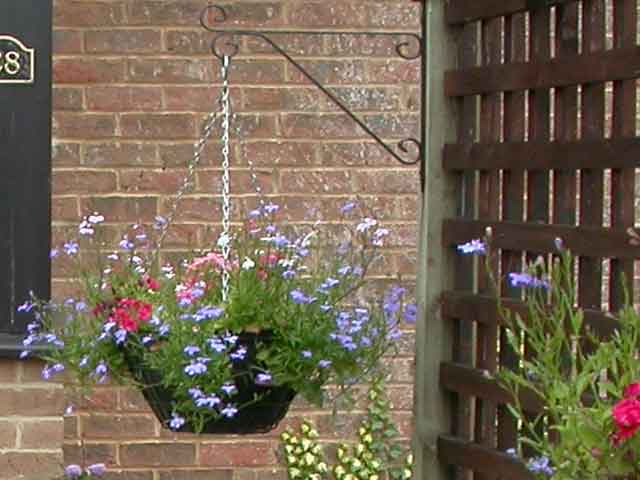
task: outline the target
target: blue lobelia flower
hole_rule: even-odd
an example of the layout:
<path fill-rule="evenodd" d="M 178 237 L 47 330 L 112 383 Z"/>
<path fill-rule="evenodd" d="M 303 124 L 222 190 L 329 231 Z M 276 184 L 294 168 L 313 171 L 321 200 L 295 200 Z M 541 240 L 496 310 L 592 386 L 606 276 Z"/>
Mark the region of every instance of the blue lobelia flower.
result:
<path fill-rule="evenodd" d="M 207 372 L 207 366 L 204 362 L 195 361 L 185 367 L 184 371 L 187 375 L 191 377 L 201 375 Z"/>
<path fill-rule="evenodd" d="M 464 244 L 458 246 L 457 249 L 460 252 L 465 255 L 470 255 L 481 256 L 486 254 L 486 244 L 478 238 Z"/>
<path fill-rule="evenodd" d="M 555 473 L 555 469 L 550 465 L 550 459 L 545 456 L 540 456 L 542 457 L 533 458 L 528 462 L 527 467 L 532 473 L 536 474 L 540 474 L 544 475 L 548 477 L 552 477 Z"/>
<path fill-rule="evenodd" d="M 258 385 L 267 386 L 271 385 L 273 381 L 272 375 L 268 372 L 264 372 L 266 373 L 260 373 L 256 375 L 255 383 Z"/>
<path fill-rule="evenodd" d="M 198 346 L 190 345 L 183 349 L 183 351 L 186 355 L 190 357 L 194 357 L 198 355 L 201 351 L 201 350 Z"/>
<path fill-rule="evenodd" d="M 232 404 L 230 404 L 223 408 L 220 413 L 225 417 L 228 418 L 232 418 L 236 416 L 238 412 L 238 409 Z"/>
<path fill-rule="evenodd" d="M 542 288 L 546 289 L 550 288 L 550 284 L 546 281 L 533 276 L 527 273 L 514 273 L 509 273 L 509 278 L 511 286 L 515 288 L 521 288 L 519 287 L 530 288 Z"/>
<path fill-rule="evenodd" d="M 221 390 L 227 395 L 232 395 L 237 392 L 237 387 L 232 383 L 224 383 L 226 384 L 222 385 Z"/>
<path fill-rule="evenodd" d="M 178 415 L 174 413 L 172 418 L 169 423 L 169 425 L 172 430 L 178 430 L 182 428 L 185 424 L 186 422 L 184 418 L 179 416 Z"/>

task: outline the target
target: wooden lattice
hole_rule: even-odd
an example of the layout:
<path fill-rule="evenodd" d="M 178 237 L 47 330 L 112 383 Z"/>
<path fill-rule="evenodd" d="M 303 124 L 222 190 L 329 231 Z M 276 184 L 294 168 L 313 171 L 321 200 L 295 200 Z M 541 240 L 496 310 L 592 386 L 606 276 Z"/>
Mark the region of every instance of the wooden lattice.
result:
<path fill-rule="evenodd" d="M 580 305 L 585 309 L 587 322 L 604 336 L 615 327 L 607 312 L 617 310 L 623 304 L 625 285 L 633 293 L 634 265 L 640 250 L 630 245 L 627 229 L 637 223 L 635 200 L 636 168 L 640 163 L 640 141 L 637 134 L 637 79 L 640 75 L 640 49 L 637 42 L 638 0 L 527 1 L 523 0 L 449 0 L 445 13 L 448 31 L 457 44 L 457 69 L 448 71 L 443 78 L 445 95 L 456 102 L 457 141 L 444 145 L 442 164 L 445 174 L 454 179 L 458 216 L 445 218 L 441 236 L 447 249 L 483 235 L 487 226 L 493 227 L 493 247 L 499 249 L 499 260 L 494 267 L 501 273 L 520 271 L 528 258 L 554 252 L 554 239 L 559 236 L 579 259 L 578 280 Z M 440 364 L 439 387 L 452 395 L 450 431 L 438 438 L 438 458 L 459 478 L 500 478 L 512 480 L 530 478 L 529 472 L 503 452 L 516 444 L 518 426 L 504 406 L 509 397 L 484 373 L 495 371 L 500 365 L 513 366 L 516 358 L 508 348 L 487 279 L 471 258 L 455 257 L 451 287 L 441 295 L 442 321 L 452 325 L 452 351 Z M 501 294 L 513 308 L 521 308 L 520 293 L 503 283 Z M 540 408 L 537 398 L 522 399 L 532 413 Z"/>

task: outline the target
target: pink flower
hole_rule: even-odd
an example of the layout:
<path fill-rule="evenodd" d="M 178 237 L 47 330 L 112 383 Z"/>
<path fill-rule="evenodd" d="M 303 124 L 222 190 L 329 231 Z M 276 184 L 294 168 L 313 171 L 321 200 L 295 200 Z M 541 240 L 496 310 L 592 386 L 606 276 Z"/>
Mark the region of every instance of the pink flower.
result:
<path fill-rule="evenodd" d="M 223 256 L 214 252 L 212 252 L 203 257 L 199 257 L 193 260 L 191 264 L 188 266 L 187 271 L 191 272 L 199 269 L 204 266 L 212 264 L 220 270 L 225 270 L 225 261 Z"/>
<path fill-rule="evenodd" d="M 640 383 L 635 383 L 628 386 L 624 393 L 624 397 L 626 398 L 639 397 L 640 395 Z"/>
<path fill-rule="evenodd" d="M 613 409 L 613 417 L 618 431 L 613 435 L 613 441 L 615 445 L 619 445 L 628 439 L 634 436 L 636 432 L 640 427 L 640 401 L 635 398 L 625 398 L 616 404 Z"/>

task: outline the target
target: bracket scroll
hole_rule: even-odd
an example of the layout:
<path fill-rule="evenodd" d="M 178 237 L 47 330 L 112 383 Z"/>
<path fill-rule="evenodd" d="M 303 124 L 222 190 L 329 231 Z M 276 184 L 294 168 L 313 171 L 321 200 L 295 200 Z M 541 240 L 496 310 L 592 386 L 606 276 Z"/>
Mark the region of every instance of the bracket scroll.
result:
<path fill-rule="evenodd" d="M 211 42 L 211 51 L 217 58 L 234 57 L 239 51 L 238 37 L 253 37 L 262 41 L 283 57 L 324 94 L 382 148 L 399 162 L 405 165 L 419 165 L 423 157 L 423 141 L 411 137 L 400 140 L 394 147 L 381 138 L 362 120 L 357 116 L 336 96 L 270 37 L 274 35 L 329 36 L 353 35 L 379 37 L 389 37 L 397 39 L 395 46 L 395 50 L 400 57 L 406 60 L 424 59 L 423 37 L 418 34 L 407 32 L 322 31 L 316 30 L 309 31 L 297 30 L 259 30 L 261 31 L 215 28 L 217 24 L 224 23 L 228 17 L 226 10 L 222 7 L 217 5 L 209 5 L 203 9 L 200 19 L 200 23 L 205 30 L 217 34 Z M 425 185 L 422 177 L 421 185 Z"/>

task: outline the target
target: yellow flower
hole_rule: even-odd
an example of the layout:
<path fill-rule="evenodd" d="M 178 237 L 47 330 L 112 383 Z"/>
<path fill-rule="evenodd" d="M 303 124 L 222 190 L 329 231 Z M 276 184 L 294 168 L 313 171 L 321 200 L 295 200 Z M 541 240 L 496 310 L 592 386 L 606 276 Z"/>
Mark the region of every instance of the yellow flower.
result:
<path fill-rule="evenodd" d="M 316 459 L 316 457 L 310 453 L 306 453 L 304 457 L 304 460 L 307 464 L 309 466 L 313 465 Z"/>
<path fill-rule="evenodd" d="M 294 455 L 291 455 L 287 456 L 287 461 L 289 465 L 293 465 L 297 464 L 297 459 Z"/>
<path fill-rule="evenodd" d="M 312 445 L 311 441 L 305 438 L 301 442 L 304 452 L 305 451 L 309 450 Z"/>
<path fill-rule="evenodd" d="M 356 448 L 357 455 L 358 454 L 362 454 L 364 452 L 365 448 L 365 446 L 363 444 L 359 443 Z"/>
<path fill-rule="evenodd" d="M 409 469 L 404 469 L 403 472 L 403 478 L 407 480 L 412 478 L 412 471 Z"/>
<path fill-rule="evenodd" d="M 368 433 L 362 437 L 362 441 L 367 444 L 369 444 L 373 442 L 373 438 L 371 434 Z"/>
<path fill-rule="evenodd" d="M 321 453 L 322 451 L 322 449 L 320 445 L 316 445 L 312 448 L 311 452 L 317 455 Z"/>
<path fill-rule="evenodd" d="M 289 470 L 289 474 L 291 478 L 295 478 L 299 476 L 301 473 L 301 471 L 299 469 L 295 468 L 290 468 Z"/>
<path fill-rule="evenodd" d="M 408 465 L 412 465 L 413 463 L 413 454 L 411 453 L 410 452 L 407 456 L 406 460 L 406 464 Z"/>
<path fill-rule="evenodd" d="M 281 435 L 281 439 L 284 441 L 288 441 L 291 436 L 288 432 L 283 432 Z"/>
<path fill-rule="evenodd" d="M 322 473 L 324 473 L 328 471 L 328 467 L 326 463 L 324 462 L 320 462 L 317 466 L 317 470 Z"/>
<path fill-rule="evenodd" d="M 352 463 L 352 467 L 355 469 L 360 469 L 362 466 L 362 462 L 358 459 L 354 459 Z"/>
<path fill-rule="evenodd" d="M 306 434 L 307 433 L 309 432 L 310 428 L 311 428 L 307 422 L 304 422 L 301 427 L 301 431 Z"/>
<path fill-rule="evenodd" d="M 311 438 L 317 438 L 319 435 L 318 431 L 314 429 L 311 429 L 308 433 L 308 437 Z"/>
<path fill-rule="evenodd" d="M 285 448 L 286 453 L 290 454 L 293 453 L 294 447 L 290 445 L 286 445 Z"/>
<path fill-rule="evenodd" d="M 335 467 L 334 471 L 335 475 L 340 477 L 346 473 L 345 468 L 339 465 Z"/>

